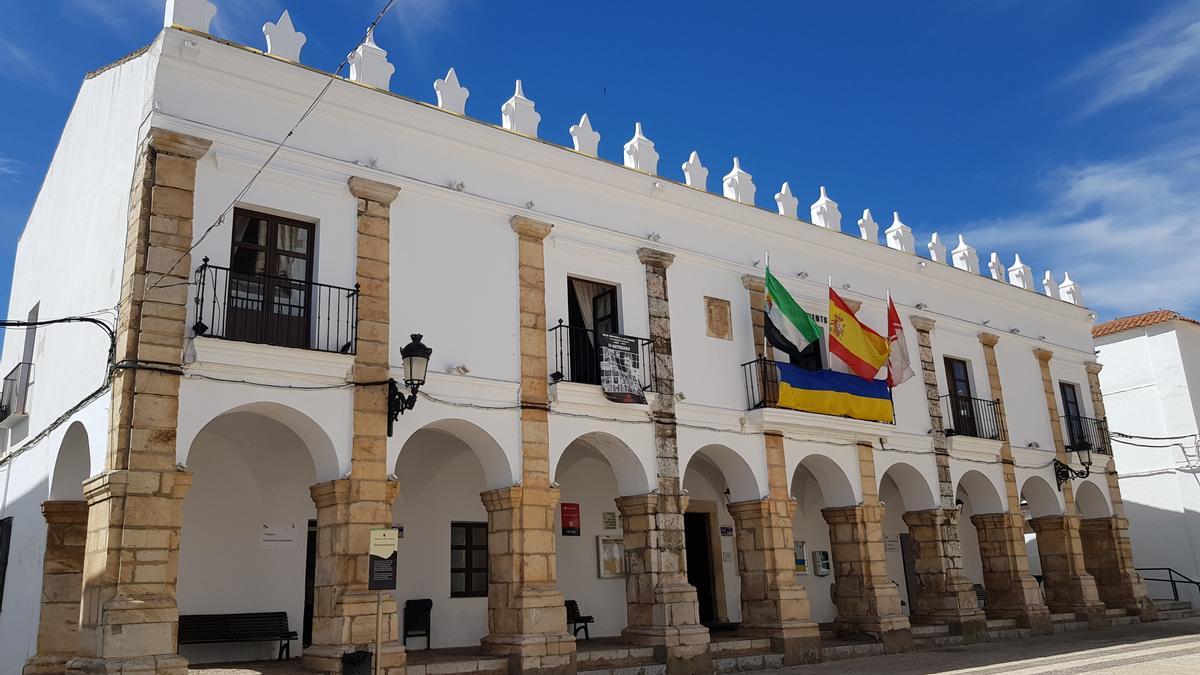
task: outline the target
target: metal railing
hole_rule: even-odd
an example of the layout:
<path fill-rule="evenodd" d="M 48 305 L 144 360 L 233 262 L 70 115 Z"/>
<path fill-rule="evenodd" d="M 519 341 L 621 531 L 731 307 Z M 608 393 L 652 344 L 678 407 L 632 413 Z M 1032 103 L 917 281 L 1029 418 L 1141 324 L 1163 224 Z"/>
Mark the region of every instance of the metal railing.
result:
<path fill-rule="evenodd" d="M 944 413 L 945 430 L 947 435 L 958 435 L 997 440 L 1004 440 L 1003 410 L 999 401 L 981 399 L 955 394 L 948 394 L 941 397 Z"/>
<path fill-rule="evenodd" d="M 761 357 L 742 365 L 747 396 L 748 409 L 775 407 L 778 403 L 779 387 L 779 372 L 773 361 Z"/>
<path fill-rule="evenodd" d="M 565 381 L 584 384 L 601 385 L 606 369 L 603 362 L 606 353 L 611 358 L 629 358 L 630 369 L 635 373 L 642 391 L 652 390 L 655 383 L 653 343 L 650 339 L 603 332 L 566 324 L 559 320 L 559 324 L 548 330 L 552 337 L 555 352 L 554 369 L 549 376 L 552 382 Z"/>
<path fill-rule="evenodd" d="M 1136 571 L 1141 574 L 1144 582 L 1157 582 L 1170 583 L 1172 591 L 1172 596 L 1174 601 L 1179 601 L 1179 595 L 1178 584 L 1186 584 L 1194 586 L 1199 594 L 1200 592 L 1200 582 L 1193 580 L 1172 568 L 1166 567 L 1155 567 L 1153 568 L 1136 568 Z M 1144 572 L 1167 572 L 1167 578 L 1153 578 L 1145 576 Z"/>
<path fill-rule="evenodd" d="M 0 391 L 0 422 L 13 415 L 23 415 L 27 413 L 27 403 L 33 364 L 28 362 L 22 362 L 17 364 L 3 380 L 3 385 Z"/>
<path fill-rule="evenodd" d="M 241 273 L 211 264 L 206 257 L 195 273 L 196 295 L 194 299 L 196 322 L 193 327 L 195 334 L 230 340 L 330 352 L 355 354 L 356 346 L 359 292 L 357 288 L 347 288 L 262 274 Z"/>
<path fill-rule="evenodd" d="M 1089 450 L 1094 453 L 1112 455 L 1111 442 L 1106 420 L 1091 418 L 1075 415 L 1064 415 L 1063 421 L 1067 434 L 1067 450 L 1076 452 L 1082 450 Z"/>

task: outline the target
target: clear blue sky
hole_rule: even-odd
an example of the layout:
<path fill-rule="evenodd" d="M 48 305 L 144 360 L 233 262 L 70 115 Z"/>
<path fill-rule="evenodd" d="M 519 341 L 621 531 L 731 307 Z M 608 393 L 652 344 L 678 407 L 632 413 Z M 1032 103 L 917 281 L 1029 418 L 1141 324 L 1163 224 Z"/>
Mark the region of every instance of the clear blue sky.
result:
<path fill-rule="evenodd" d="M 517 77 L 542 114 L 541 136 L 569 146 L 568 127 L 586 111 L 602 137 L 600 154 L 616 161 L 638 120 L 661 153 L 660 174 L 679 180 L 679 166 L 695 148 L 709 168 L 711 190 L 737 155 L 758 184 L 758 205 L 773 208 L 772 195 L 789 180 L 804 212 L 822 183 L 841 205 L 844 229 L 853 232 L 864 207 L 886 228 L 895 209 L 916 232 L 920 249 L 935 230 L 950 247 L 963 232 L 985 260 L 996 249 L 1007 266 L 1018 250 L 1040 280 L 1044 269 L 1071 273 L 1102 318 L 1165 307 L 1200 316 L 1200 215 L 1200 1 L 1021 0 L 893 2 L 500 2 L 485 0 L 402 0 L 376 34 L 395 66 L 393 91 L 433 102 L 432 81 L 453 65 L 471 93 L 467 114 L 495 123 Z M 4 94 L 0 117 L 0 303 L 6 304 L 14 249 L 84 73 L 150 42 L 161 24 L 163 0 L 0 0 L 0 73 Z M 332 71 L 355 42 L 383 0 L 214 0 L 219 9 L 214 34 L 262 48 L 261 25 L 288 7 L 299 30 L 309 35 L 302 61 Z"/>

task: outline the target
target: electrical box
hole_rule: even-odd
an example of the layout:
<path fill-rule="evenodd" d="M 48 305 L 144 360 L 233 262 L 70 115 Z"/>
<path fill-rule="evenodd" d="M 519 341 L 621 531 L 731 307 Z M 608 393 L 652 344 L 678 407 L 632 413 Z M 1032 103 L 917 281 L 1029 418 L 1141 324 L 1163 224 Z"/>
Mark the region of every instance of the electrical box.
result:
<path fill-rule="evenodd" d="M 832 571 L 831 560 L 829 552 L 822 550 L 817 550 L 812 553 L 814 571 L 815 575 L 821 577 L 830 575 Z"/>

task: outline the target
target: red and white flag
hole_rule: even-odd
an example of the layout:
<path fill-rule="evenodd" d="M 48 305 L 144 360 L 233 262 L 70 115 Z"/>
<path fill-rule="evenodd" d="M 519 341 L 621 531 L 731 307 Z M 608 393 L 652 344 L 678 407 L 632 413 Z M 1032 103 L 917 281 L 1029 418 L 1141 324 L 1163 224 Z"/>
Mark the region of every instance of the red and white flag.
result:
<path fill-rule="evenodd" d="M 895 387 L 913 377 L 914 373 L 910 366 L 909 355 L 903 325 L 889 292 L 888 297 L 888 341 L 890 345 L 890 350 L 888 362 L 888 375 L 887 379 L 889 387 Z"/>

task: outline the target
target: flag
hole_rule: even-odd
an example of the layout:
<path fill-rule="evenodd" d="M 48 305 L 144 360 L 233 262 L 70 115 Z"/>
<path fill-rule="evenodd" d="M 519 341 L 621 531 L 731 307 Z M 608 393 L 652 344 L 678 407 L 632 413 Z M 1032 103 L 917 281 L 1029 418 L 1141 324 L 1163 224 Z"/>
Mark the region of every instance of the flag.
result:
<path fill-rule="evenodd" d="M 829 352 L 843 361 L 853 372 L 863 379 L 872 380 L 881 367 L 889 360 L 889 343 L 886 339 L 859 321 L 841 297 L 830 286 L 829 291 Z"/>
<path fill-rule="evenodd" d="M 772 275 L 768 266 L 765 273 L 766 305 L 764 328 L 766 338 L 772 346 L 788 355 L 790 364 L 813 370 L 819 370 L 821 366 L 821 329 L 807 312 L 799 306 L 778 280 Z"/>
<path fill-rule="evenodd" d="M 888 362 L 888 387 L 895 387 L 913 377 L 914 373 L 910 366 L 908 350 L 903 325 L 889 292 L 888 297 L 888 340 L 890 347 Z"/>
<path fill-rule="evenodd" d="M 780 407 L 822 414 L 849 417 L 856 419 L 889 423 L 893 422 L 893 410 L 890 390 L 885 380 L 864 379 L 855 375 L 827 370 L 812 371 L 799 368 L 786 363 L 778 362 L 779 382 L 777 405 Z"/>

